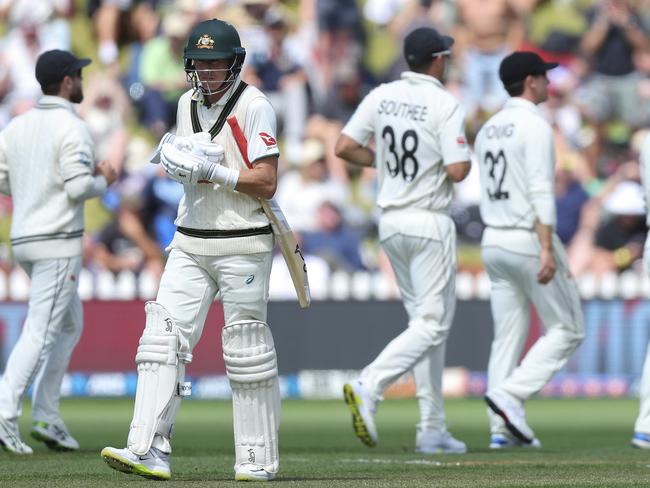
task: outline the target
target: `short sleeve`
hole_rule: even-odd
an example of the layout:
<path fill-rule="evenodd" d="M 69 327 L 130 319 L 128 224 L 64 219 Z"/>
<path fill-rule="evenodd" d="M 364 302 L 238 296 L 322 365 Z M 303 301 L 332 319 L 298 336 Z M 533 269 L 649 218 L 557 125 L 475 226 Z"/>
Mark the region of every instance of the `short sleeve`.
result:
<path fill-rule="evenodd" d="M 470 149 L 466 138 L 464 126 L 465 124 L 465 110 L 457 103 L 455 103 L 448 115 L 442 122 L 440 130 L 440 145 L 443 164 L 446 165 L 468 161 L 470 160 Z"/>
<path fill-rule="evenodd" d="M 376 109 L 374 101 L 376 91 L 373 90 L 364 98 L 350 119 L 344 127 L 342 133 L 350 137 L 363 146 L 367 145 L 374 132 L 374 114 Z"/>
<path fill-rule="evenodd" d="M 262 158 L 279 156 L 279 150 L 277 144 L 277 125 L 275 112 L 269 101 L 263 97 L 257 97 L 251 101 L 247 109 L 246 122 L 244 126 L 244 132 L 248 145 L 248 157 L 252 164 Z"/>
<path fill-rule="evenodd" d="M 59 159 L 62 177 L 64 182 L 85 174 L 93 175 L 95 170 L 95 164 L 92 139 L 88 130 L 83 123 L 80 121 L 64 134 L 60 148 Z"/>

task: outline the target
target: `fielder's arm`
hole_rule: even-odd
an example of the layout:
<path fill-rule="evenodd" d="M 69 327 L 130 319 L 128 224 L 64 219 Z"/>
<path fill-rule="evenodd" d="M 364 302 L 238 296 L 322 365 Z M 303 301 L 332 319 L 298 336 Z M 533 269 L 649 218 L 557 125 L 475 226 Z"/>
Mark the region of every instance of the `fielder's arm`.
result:
<path fill-rule="evenodd" d="M 373 166 L 374 164 L 375 152 L 371 149 L 358 143 L 357 141 L 345 134 L 341 134 L 338 139 L 335 146 L 335 152 L 336 156 L 353 164 L 364 166 Z"/>

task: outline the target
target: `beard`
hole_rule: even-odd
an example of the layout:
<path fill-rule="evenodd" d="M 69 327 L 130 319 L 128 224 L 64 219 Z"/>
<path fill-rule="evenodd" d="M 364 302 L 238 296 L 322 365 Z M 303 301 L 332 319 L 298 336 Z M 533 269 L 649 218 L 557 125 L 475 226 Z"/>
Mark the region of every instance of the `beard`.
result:
<path fill-rule="evenodd" d="M 73 103 L 77 104 L 82 102 L 84 97 L 83 96 L 83 92 L 82 88 L 80 84 L 77 84 L 71 93 L 70 96 L 70 101 Z"/>

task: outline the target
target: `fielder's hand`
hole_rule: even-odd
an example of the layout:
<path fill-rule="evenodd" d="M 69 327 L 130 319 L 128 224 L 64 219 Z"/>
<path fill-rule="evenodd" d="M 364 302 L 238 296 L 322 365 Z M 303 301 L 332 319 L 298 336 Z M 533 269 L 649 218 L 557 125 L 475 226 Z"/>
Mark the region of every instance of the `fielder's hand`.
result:
<path fill-rule="evenodd" d="M 115 182 L 118 176 L 116 169 L 112 166 L 105 160 L 101 160 L 97 165 L 95 170 L 95 174 L 104 176 L 107 182 L 108 186 Z"/>
<path fill-rule="evenodd" d="M 552 280 L 556 271 L 556 263 L 553 255 L 552 250 L 546 249 L 542 249 L 540 256 L 540 267 L 539 271 L 537 275 L 537 279 L 540 284 L 546 284 Z"/>

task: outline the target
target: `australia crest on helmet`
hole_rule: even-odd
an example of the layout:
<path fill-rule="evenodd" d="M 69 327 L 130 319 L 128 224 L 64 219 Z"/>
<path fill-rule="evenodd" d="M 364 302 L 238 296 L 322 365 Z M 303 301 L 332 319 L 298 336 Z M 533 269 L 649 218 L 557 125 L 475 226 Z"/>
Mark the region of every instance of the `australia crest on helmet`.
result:
<path fill-rule="evenodd" d="M 197 41 L 196 46 L 198 49 L 214 49 L 215 40 L 209 35 L 207 34 L 203 34 L 203 35 L 199 37 Z"/>

